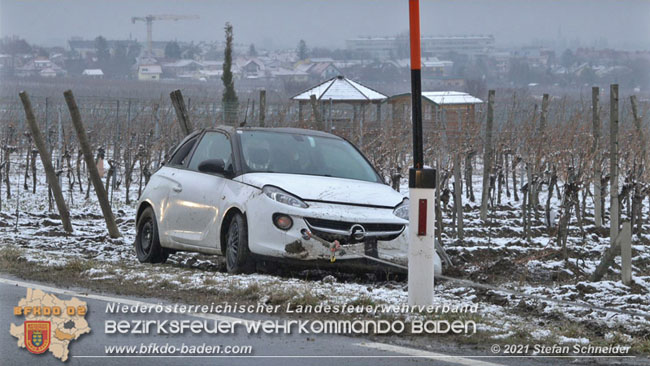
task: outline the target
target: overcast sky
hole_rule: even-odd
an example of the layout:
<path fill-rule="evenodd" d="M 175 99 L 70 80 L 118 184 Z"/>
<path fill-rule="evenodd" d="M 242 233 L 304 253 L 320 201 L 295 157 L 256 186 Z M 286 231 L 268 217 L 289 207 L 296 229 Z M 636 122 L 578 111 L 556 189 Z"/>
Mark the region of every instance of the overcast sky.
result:
<path fill-rule="evenodd" d="M 295 47 L 299 39 L 305 39 L 309 46 L 345 47 L 345 39 L 365 35 L 391 35 L 408 30 L 408 0 L 149 0 L 0 0 L 0 36 L 17 35 L 39 45 L 65 45 L 65 41 L 74 35 L 90 39 L 102 35 L 110 39 L 147 39 L 144 23 L 131 24 L 130 17 L 152 14 L 165 14 L 200 15 L 200 20 L 166 21 L 154 22 L 153 40 L 207 41 L 223 38 L 223 26 L 226 21 L 233 23 L 236 43 L 255 43 L 258 48 L 272 48 Z M 650 49 L 650 0 L 421 0 L 422 35 L 451 34 L 494 34 L 498 46 L 529 44 L 534 39 L 556 40 L 560 32 L 567 41 L 579 39 L 587 46 L 600 39 L 606 39 L 609 48 Z"/>

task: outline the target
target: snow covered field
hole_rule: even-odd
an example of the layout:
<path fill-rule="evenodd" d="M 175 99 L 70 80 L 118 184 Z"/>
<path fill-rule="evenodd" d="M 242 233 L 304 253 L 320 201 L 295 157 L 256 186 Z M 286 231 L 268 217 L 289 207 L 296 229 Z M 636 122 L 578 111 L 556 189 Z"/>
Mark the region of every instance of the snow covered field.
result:
<path fill-rule="evenodd" d="M 124 204 L 124 189 L 114 192 L 113 209 L 122 237 L 118 239 L 109 239 L 93 190 L 88 201 L 76 186 L 72 192 L 63 178 L 63 189 L 71 210 L 74 234 L 65 236 L 55 210 L 48 211 L 47 192 L 44 175 L 40 167 L 36 194 L 32 194 L 30 178 L 28 191 L 23 189 L 24 167 L 16 160 L 12 164 L 12 198 L 7 201 L 4 181 L 0 214 L 0 254 L 10 253 L 36 266 L 60 267 L 83 261 L 79 275 L 96 282 L 111 281 L 163 287 L 167 290 L 194 289 L 217 293 L 246 294 L 242 301 L 278 302 L 281 294 L 288 300 L 309 297 L 330 304 L 364 303 L 377 304 L 404 304 L 407 300 L 406 281 L 373 281 L 373 276 L 352 276 L 335 272 L 311 271 L 233 276 L 220 271 L 221 258 L 189 253 L 173 254 L 165 265 L 153 265 L 138 263 L 132 244 L 135 234 L 135 204 Z M 590 282 L 589 278 L 609 244 L 605 231 L 595 231 L 592 217 L 585 217 L 585 238 L 572 222 L 568 239 L 570 258 L 568 264 L 561 259 L 561 250 L 541 223 L 533 222 L 531 241 L 522 238 L 520 202 L 504 196 L 500 205 L 491 209 L 487 224 L 479 220 L 478 204 L 465 200 L 465 240 L 455 240 L 450 228 L 450 209 L 445 212 L 443 242 L 455 268 L 446 268 L 446 275 L 545 297 L 641 313 L 650 314 L 650 243 L 647 206 L 644 211 L 645 224 L 641 235 L 633 237 L 632 260 L 634 285 L 628 288 L 620 281 L 620 257 L 601 282 Z M 515 341 L 523 339 L 570 344 L 602 343 L 607 342 L 631 345 L 636 352 L 649 353 L 650 319 L 529 299 L 498 292 L 459 286 L 445 281 L 436 281 L 436 300 L 438 304 L 459 305 L 478 304 L 478 329 L 483 338 Z M 480 176 L 474 175 L 475 197 L 481 197 Z M 134 182 L 131 190 L 134 200 L 138 189 Z M 553 197 L 553 206 L 559 206 L 558 197 Z M 419 317 L 423 315 L 411 314 L 406 317 Z M 540 201 L 547 199 L 542 191 Z"/>

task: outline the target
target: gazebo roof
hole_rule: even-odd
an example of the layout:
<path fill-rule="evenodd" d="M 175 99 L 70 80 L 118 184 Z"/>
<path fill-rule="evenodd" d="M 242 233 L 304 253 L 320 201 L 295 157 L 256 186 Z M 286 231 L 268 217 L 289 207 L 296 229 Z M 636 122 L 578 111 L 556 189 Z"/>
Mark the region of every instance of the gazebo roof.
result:
<path fill-rule="evenodd" d="M 484 102 L 480 99 L 475 97 L 467 93 L 452 91 L 435 91 L 431 92 L 422 92 L 422 100 L 439 105 L 480 104 Z M 398 98 L 406 96 L 410 96 L 410 93 L 405 93 L 392 96 L 386 101 L 389 103 L 394 102 Z"/>
<path fill-rule="evenodd" d="M 317 100 L 326 101 L 331 99 L 334 102 L 379 102 L 385 100 L 386 96 L 370 88 L 353 81 L 342 76 L 337 76 L 311 88 L 306 90 L 291 98 L 292 100 L 301 101 L 309 101 L 311 95 L 315 95 Z"/>
<path fill-rule="evenodd" d="M 462 92 L 448 91 L 438 91 L 434 92 L 422 92 L 422 96 L 426 98 L 439 105 L 458 104 L 478 104 L 483 103 L 483 101 L 467 93 Z"/>

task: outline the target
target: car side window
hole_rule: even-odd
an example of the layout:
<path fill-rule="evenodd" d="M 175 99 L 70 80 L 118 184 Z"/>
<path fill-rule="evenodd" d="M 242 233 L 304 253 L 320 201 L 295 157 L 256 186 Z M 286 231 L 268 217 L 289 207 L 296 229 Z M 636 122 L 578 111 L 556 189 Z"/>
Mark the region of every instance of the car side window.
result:
<path fill-rule="evenodd" d="M 232 162 L 232 149 L 230 139 L 224 133 L 209 131 L 203 137 L 200 141 L 191 159 L 188 167 L 189 169 L 198 171 L 198 167 L 201 162 L 211 159 L 219 159 L 223 160 L 226 171 L 233 171 Z"/>
<path fill-rule="evenodd" d="M 198 138 L 198 136 L 192 138 L 183 144 L 176 152 L 172 157 L 169 162 L 168 166 L 179 167 L 184 166 L 187 159 L 190 153 Z"/>

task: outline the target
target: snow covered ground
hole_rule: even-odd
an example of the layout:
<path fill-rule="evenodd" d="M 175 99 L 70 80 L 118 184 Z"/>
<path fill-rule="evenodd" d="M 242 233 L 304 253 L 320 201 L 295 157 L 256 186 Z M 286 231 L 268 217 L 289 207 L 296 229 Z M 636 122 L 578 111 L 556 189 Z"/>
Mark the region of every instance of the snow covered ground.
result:
<path fill-rule="evenodd" d="M 239 291 L 254 288 L 257 301 L 267 301 L 281 291 L 302 297 L 308 294 L 330 304 L 365 302 L 377 304 L 404 304 L 407 300 L 406 281 L 373 281 L 342 276 L 316 276 L 310 280 L 304 275 L 295 276 L 259 274 L 233 276 L 219 271 L 220 258 L 190 253 L 177 253 L 164 265 L 155 266 L 138 263 L 132 245 L 135 234 L 135 203 L 125 205 L 123 188 L 113 194 L 113 209 L 122 237 L 118 239 L 109 239 L 99 206 L 92 190 L 88 201 L 76 186 L 71 192 L 64 177 L 63 189 L 70 206 L 74 233 L 68 236 L 63 233 L 55 208 L 48 212 L 47 191 L 44 175 L 40 167 L 36 194 L 31 193 L 31 177 L 28 190 L 23 189 L 24 166 L 14 160 L 11 174 L 12 198 L 7 201 L 4 183 L 2 189 L 2 206 L 0 210 L 0 250 L 16 247 L 29 262 L 50 266 L 62 266 L 79 259 L 92 262 L 93 268 L 83 270 L 82 275 L 95 281 L 116 280 L 153 285 L 162 283 L 173 288 Z M 465 200 L 465 240 L 456 240 L 450 227 L 450 208 L 444 215 L 445 229 L 442 242 L 456 266 L 446 271 L 447 275 L 546 297 L 650 314 L 650 225 L 644 225 L 643 234 L 633 237 L 633 287 L 622 285 L 620 278 L 620 257 L 603 281 L 590 283 L 589 278 L 610 240 L 594 229 L 591 216 L 586 218 L 584 239 L 572 219 L 568 240 L 570 258 L 568 266 L 561 258 L 561 251 L 544 225 L 533 225 L 531 242 L 522 238 L 520 203 L 503 194 L 501 204 L 491 210 L 488 222 L 483 224 L 478 217 L 478 204 Z M 524 338 L 571 344 L 593 342 L 595 333 L 603 340 L 642 344 L 647 353 L 647 341 L 650 336 L 650 319 L 523 298 L 504 293 L 459 286 L 439 280 L 436 285 L 436 301 L 440 304 L 479 304 L 479 331 L 495 339 Z M 481 196 L 481 177 L 474 175 L 474 188 L 477 201 Z M 138 186 L 134 182 L 131 191 L 133 201 L 137 198 Z M 646 223 L 650 214 L 645 206 L 644 217 Z M 553 207 L 560 205 L 557 197 L 553 197 Z M 540 201 L 545 203 L 546 197 L 542 191 Z"/>

